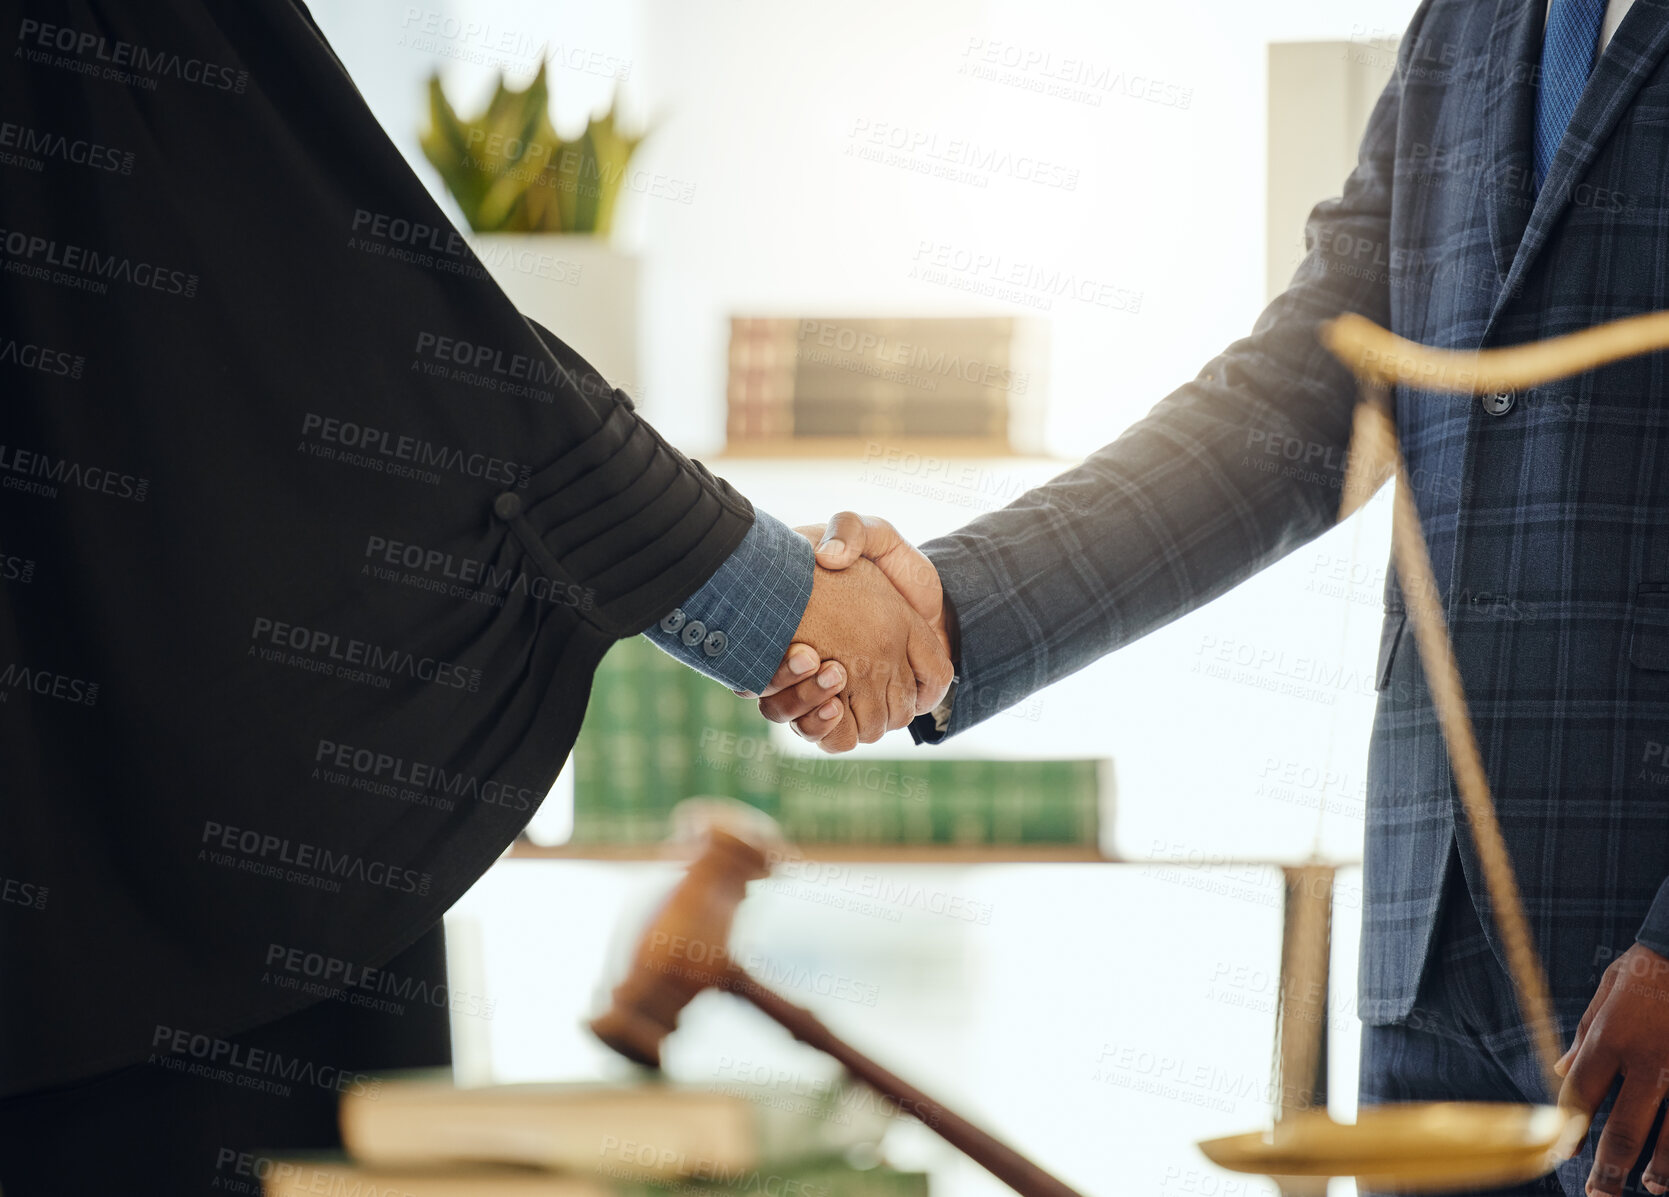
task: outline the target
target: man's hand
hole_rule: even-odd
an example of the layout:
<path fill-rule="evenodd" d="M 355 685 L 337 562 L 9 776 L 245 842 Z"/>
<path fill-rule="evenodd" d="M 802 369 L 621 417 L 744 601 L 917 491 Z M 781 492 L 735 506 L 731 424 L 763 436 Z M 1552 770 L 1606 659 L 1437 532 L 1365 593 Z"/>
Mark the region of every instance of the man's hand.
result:
<path fill-rule="evenodd" d="M 954 657 L 954 628 L 949 621 L 937 572 L 930 561 L 883 520 L 844 512 L 832 517 L 824 529 L 813 526 L 797 529 L 815 544 L 820 571 L 846 571 L 866 559 L 880 570 L 932 632 L 946 666 L 941 676 L 917 676 L 914 714 L 928 713 L 941 701 L 952 677 L 948 664 Z M 830 752 L 848 751 L 858 742 L 871 742 L 894 725 L 878 726 L 873 718 L 836 698 L 843 672 L 839 659 L 826 662 L 813 678 L 807 676 L 815 664 L 796 643 L 760 703 L 762 714 L 776 722 L 792 721 L 800 736 Z"/>
<path fill-rule="evenodd" d="M 1636 943 L 1609 965 L 1580 1023 L 1573 1044 L 1555 1067 L 1564 1080 L 1558 1102 L 1593 1114 L 1620 1073 L 1623 1083 L 1601 1134 L 1586 1189 L 1589 1196 L 1622 1194 L 1628 1171 L 1650 1145 L 1653 1153 L 1642 1177 L 1649 1192 L 1662 1195 L 1669 1187 L 1669 1128 L 1660 1134 L 1656 1145 L 1646 1144 L 1653 1120 L 1669 1089 L 1669 959 Z"/>

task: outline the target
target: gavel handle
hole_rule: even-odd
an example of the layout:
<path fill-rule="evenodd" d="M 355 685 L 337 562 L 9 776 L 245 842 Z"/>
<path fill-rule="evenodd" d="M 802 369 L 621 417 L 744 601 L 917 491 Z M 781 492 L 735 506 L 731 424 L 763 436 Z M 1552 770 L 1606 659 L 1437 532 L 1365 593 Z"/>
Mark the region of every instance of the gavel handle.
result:
<path fill-rule="evenodd" d="M 835 1058 L 857 1078 L 938 1133 L 944 1139 L 1024 1197 L 1081 1197 L 1078 1193 L 1010 1147 L 947 1108 L 847 1044 L 809 1011 L 792 1003 L 759 983 L 739 967 L 732 966 L 720 985 L 748 1001 L 800 1041 Z"/>

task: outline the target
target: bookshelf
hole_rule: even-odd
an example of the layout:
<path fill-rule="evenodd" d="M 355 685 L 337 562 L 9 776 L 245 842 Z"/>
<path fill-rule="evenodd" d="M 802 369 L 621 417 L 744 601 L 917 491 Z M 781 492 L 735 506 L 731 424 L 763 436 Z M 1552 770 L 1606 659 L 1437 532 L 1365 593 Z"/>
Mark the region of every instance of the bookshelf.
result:
<path fill-rule="evenodd" d="M 718 459 L 771 459 L 775 458 L 861 460 L 876 452 L 877 444 L 884 444 L 886 452 L 946 459 L 981 459 L 1010 457 L 1016 454 L 1007 438 L 887 437 L 882 442 L 879 438 L 821 436 L 815 437 L 771 436 L 729 441 Z"/>
<path fill-rule="evenodd" d="M 1088 864 L 1198 869 L 1202 872 L 1227 868 L 1291 868 L 1311 862 L 1297 858 L 1233 858 L 1204 862 L 1181 859 L 1129 857 L 1088 848 L 1047 845 L 975 846 L 795 844 L 796 858 L 819 863 L 856 863 L 877 865 Z M 678 863 L 689 859 L 689 847 L 671 842 L 660 844 L 574 844 L 541 845 L 518 839 L 506 854 L 506 859 L 608 863 Z M 1358 866 L 1361 860 L 1329 857 L 1326 863 L 1340 869 Z"/>
<path fill-rule="evenodd" d="M 1127 861 L 1107 856 L 1093 848 L 1064 845 L 856 845 L 811 843 L 794 845 L 801 859 L 825 863 L 905 864 L 1078 863 L 1156 863 Z M 687 859 L 688 851 L 675 843 L 655 844 L 627 844 L 577 843 L 542 845 L 518 839 L 507 854 L 510 859 L 535 860 L 573 860 L 610 863 L 677 861 Z"/>
<path fill-rule="evenodd" d="M 763 457 L 860 456 L 876 444 L 945 456 L 1004 456 L 1035 449 L 1046 385 L 1046 334 L 1040 322 L 1004 315 L 979 316 L 733 316 L 728 357 L 726 455 Z"/>

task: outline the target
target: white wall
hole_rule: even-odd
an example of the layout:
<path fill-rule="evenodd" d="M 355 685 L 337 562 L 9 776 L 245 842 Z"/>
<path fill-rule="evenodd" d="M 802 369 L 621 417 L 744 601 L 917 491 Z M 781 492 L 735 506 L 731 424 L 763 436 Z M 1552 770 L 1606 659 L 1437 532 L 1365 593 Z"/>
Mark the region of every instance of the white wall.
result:
<path fill-rule="evenodd" d="M 434 173 L 416 157 L 414 130 L 424 121 L 422 78 L 438 63 L 455 95 L 485 94 L 496 61 L 529 74 L 541 42 L 563 53 L 551 76 L 562 124 L 606 99 L 620 71 L 628 111 L 654 114 L 655 132 L 640 153 L 644 171 L 695 185 L 689 204 L 631 194 L 622 201 L 620 240 L 645 259 L 643 407 L 672 439 L 699 454 L 722 443 L 725 321 L 731 313 L 954 312 L 977 308 L 1036 313 L 909 277 L 924 245 L 975 258 L 1060 269 L 1141 297 L 1136 313 L 1056 297 L 1047 315 L 1053 352 L 1047 448 L 1065 460 L 1107 441 L 1249 326 L 1263 302 L 1265 51 L 1270 39 L 1397 37 L 1413 0 L 1146 3 L 985 3 L 863 0 L 838 7 L 746 0 L 700 3 L 642 0 L 601 5 L 513 0 L 328 0 L 315 11 L 374 108 L 433 188 Z M 1359 791 L 1387 505 L 1381 501 L 1367 530 L 1342 529 L 1217 603 L 965 738 L 958 752 L 1111 754 L 1118 759 L 1126 810 L 1120 837 L 1132 851 L 1175 840 L 1220 852 L 1304 852 L 1314 833 L 1313 795 L 1258 800 L 1257 790 L 1284 771 L 1331 774 L 1343 790 Z M 946 531 L 1059 467 L 991 464 L 976 487 L 942 487 L 932 464 L 833 463 L 813 469 L 724 461 L 718 466 L 762 506 L 796 523 L 848 506 L 889 515 L 916 539 Z M 1072 189 L 1016 178 L 1019 168 L 974 171 L 982 187 L 855 157 L 867 131 L 885 127 L 930 140 L 939 158 L 917 152 L 915 163 L 942 164 L 958 139 L 1074 172 Z M 1075 77 L 1091 99 L 1037 94 L 1051 71 Z M 1351 821 L 1326 833 L 1333 849 L 1353 854 L 1360 828 Z M 986 58 L 1027 64 L 995 80 L 969 75 Z M 1320 671 L 1335 679 L 1315 693 L 1304 681 Z M 1269 698 L 1268 686 L 1307 693 Z M 1215 662 L 1228 678 L 1201 676 Z"/>
<path fill-rule="evenodd" d="M 486 93 L 494 54 L 532 71 L 526 48 L 547 40 L 576 52 L 551 77 L 566 122 L 605 98 L 612 83 L 596 64 L 625 64 L 628 110 L 654 114 L 656 127 L 638 162 L 648 172 L 695 185 L 690 203 L 628 195 L 619 240 L 644 256 L 643 408 L 674 441 L 702 454 L 722 443 L 725 321 L 732 314 L 1037 312 L 910 276 L 923 252 L 1064 271 L 1140 298 L 1138 313 L 1056 298 L 1050 311 L 1052 395 L 1046 442 L 1060 462 L 986 463 L 973 485 L 948 485 L 930 464 L 717 462 L 757 503 L 796 523 L 848 506 L 889 516 L 917 540 L 945 531 L 1115 436 L 1253 322 L 1264 296 L 1265 64 L 1270 40 L 1396 38 L 1415 0 L 1182 0 L 1164 5 L 1121 0 L 860 0 L 835 6 L 780 0 L 547 0 L 318 0 L 313 9 L 377 113 L 433 189 L 435 177 L 414 151 L 426 74 L 439 62 L 455 95 Z M 962 739 L 952 752 L 1113 755 L 1120 780 L 1119 845 L 1134 854 L 1303 856 L 1315 843 L 1336 856 L 1354 856 L 1389 510 L 1383 496 L 1368 513 L 1199 613 L 1096 665 Z M 1162 1103 L 1096 1075 L 1108 1042 L 1186 1043 L 1198 968 L 1275 958 L 1263 882 L 1243 876 L 1215 895 L 1161 874 L 1090 883 L 1077 871 L 1000 870 L 950 878 L 1005 911 L 1005 926 L 982 929 L 953 998 L 983 1055 L 967 1094 L 1086 1177 L 1130 1180 L 1145 1192 L 1263 1194 L 1267 1186 L 1197 1188 L 1187 1137 L 1258 1120 L 1251 1105 L 1203 1116 L 1187 1095 Z M 494 871 L 460 909 L 489 921 L 548 899 L 551 920 L 489 925 L 488 960 L 556 954 L 535 986 L 501 978 L 503 1052 L 538 1073 L 587 1057 L 578 1042 L 536 1043 L 544 1011 L 583 1008 L 565 972 L 594 967 L 593 947 L 565 956 L 563 904 L 585 877 L 514 864 Z M 941 164 L 959 140 L 1071 171 L 1071 189 L 982 169 L 969 184 L 859 157 L 863 133 L 882 127 L 932 141 L 939 159 L 917 152 L 914 165 Z M 996 81 L 970 72 L 988 51 L 1107 83 L 1092 99 L 1038 94 L 1044 68 L 1020 66 Z M 1206 1004 L 1215 1034 L 1239 1038 L 1250 1069 L 1267 1059 L 1267 1019 Z M 1142 1167 L 1121 1173 L 1087 1139 L 1100 1118 L 1111 1139 L 1138 1125 L 1151 1149 Z M 1080 933 L 1037 941 L 1029 912 L 1077 905 Z M 1172 960 L 1134 922 L 1183 938 L 1202 927 L 1198 959 Z M 1355 911 L 1340 909 L 1338 989 L 1348 1004 Z M 999 1037 L 1041 1015 L 1060 1019 L 1054 1039 Z M 458 33 L 412 47 L 401 36 L 452 17 Z M 899 1034 L 885 1019 L 836 1009 L 863 1035 Z M 1073 1077 L 1074 1114 L 1033 1096 Z M 1153 993 L 1174 996 L 1172 1029 L 1154 1023 Z M 1058 1117 L 1074 1143 L 1051 1142 L 1033 1125 Z M 1048 966 L 1048 985 L 1083 989 L 1040 997 L 1034 979 Z M 914 751 L 893 736 L 878 751 Z"/>

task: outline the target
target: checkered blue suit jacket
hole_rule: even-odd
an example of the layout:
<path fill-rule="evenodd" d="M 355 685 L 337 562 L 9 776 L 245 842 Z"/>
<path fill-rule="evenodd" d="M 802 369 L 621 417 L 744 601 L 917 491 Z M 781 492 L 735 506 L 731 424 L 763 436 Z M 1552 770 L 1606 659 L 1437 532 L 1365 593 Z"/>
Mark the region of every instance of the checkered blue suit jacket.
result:
<path fill-rule="evenodd" d="M 1394 77 L 1377 105 L 1343 195 L 1313 210 L 1302 266 L 1253 329 L 1120 438 L 1052 482 L 926 546 L 961 620 L 961 675 L 949 735 L 1209 600 L 1333 524 L 1356 387 L 1315 338 L 1318 321 L 1351 310 L 1429 346 L 1470 349 L 1547 338 L 1669 304 L 1669 0 L 1636 0 L 1597 65 L 1539 194 L 1531 186 L 1531 125 L 1545 0 L 1426 0 L 1404 36 Z M 1578 1014 L 1593 992 L 1597 960 L 1635 940 L 1669 954 L 1669 356 L 1654 354 L 1488 403 L 1400 388 L 1396 419 L 1503 826 L 1562 1015 Z M 1462 818 L 1394 574 L 1388 583 L 1369 764 L 1360 1009 L 1366 1022 L 1396 1022 L 1411 1011 L 1431 937 L 1444 868 Z M 1295 448 L 1312 469 L 1266 471 Z M 1479 876 L 1466 834 L 1457 837 L 1469 881 Z M 1471 885 L 1483 916 L 1491 912 L 1480 883 Z"/>

